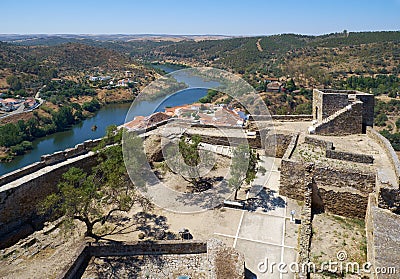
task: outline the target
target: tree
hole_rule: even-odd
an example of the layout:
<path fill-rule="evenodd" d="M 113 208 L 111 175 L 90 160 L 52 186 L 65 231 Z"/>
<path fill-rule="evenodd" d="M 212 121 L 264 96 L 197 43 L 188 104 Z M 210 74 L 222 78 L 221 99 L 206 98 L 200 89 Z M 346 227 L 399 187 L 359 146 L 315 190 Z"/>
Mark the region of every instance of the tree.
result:
<path fill-rule="evenodd" d="M 12 123 L 8 123 L 3 126 L 0 126 L 0 146 L 2 146 L 9 147 L 20 143 L 23 139 L 19 126 Z"/>
<path fill-rule="evenodd" d="M 208 189 L 210 187 L 210 183 L 203 177 L 201 170 L 203 168 L 209 168 L 213 164 L 213 160 L 211 160 L 211 152 L 203 150 L 199 150 L 198 147 L 201 141 L 201 137 L 198 135 L 194 135 L 190 137 L 183 136 L 179 141 L 178 145 L 173 145 L 167 148 L 166 156 L 167 160 L 171 163 L 170 167 L 172 171 L 182 176 L 182 178 L 194 186 L 194 191 L 200 191 Z"/>
<path fill-rule="evenodd" d="M 83 103 L 82 108 L 83 109 L 90 112 L 94 112 L 100 109 L 101 105 L 98 100 L 94 99 L 93 99 L 89 102 L 87 102 Z"/>
<path fill-rule="evenodd" d="M 286 88 L 288 92 L 292 92 L 297 89 L 297 88 L 293 79 L 289 79 L 286 83 L 285 88 Z"/>
<path fill-rule="evenodd" d="M 22 89 L 22 84 L 20 80 L 17 76 L 11 75 L 6 78 L 6 81 L 9 85 L 11 90 L 16 91 Z"/>
<path fill-rule="evenodd" d="M 79 168 L 72 167 L 62 175 L 62 179 L 57 186 L 58 191 L 48 196 L 41 204 L 40 208 L 42 213 L 47 213 L 54 217 L 65 216 L 65 224 L 73 224 L 73 220 L 78 220 L 84 223 L 86 227 L 86 231 L 85 235 L 93 238 L 97 240 L 102 237 L 94 232 L 95 225 L 103 225 L 111 219 L 110 217 L 117 211 L 127 211 L 131 209 L 135 202 L 139 200 L 136 195 L 134 186 L 129 179 L 124 165 L 122 153 L 122 148 L 120 144 L 109 146 L 98 151 L 98 164 L 92 168 L 91 174 Z M 113 137 L 122 132 L 114 131 Z"/>
<path fill-rule="evenodd" d="M 64 106 L 60 108 L 58 112 L 54 112 L 52 115 L 53 122 L 59 132 L 63 130 L 67 127 L 75 122 L 75 120 L 74 116 L 72 112 L 72 108 L 68 106 Z"/>
<path fill-rule="evenodd" d="M 384 113 L 380 113 L 380 115 L 379 113 L 375 119 L 375 125 L 380 126 L 385 126 L 388 119 L 387 115 Z"/>
<path fill-rule="evenodd" d="M 399 128 L 400 130 L 400 118 L 398 118 L 395 123 L 395 124 L 398 130 Z"/>
<path fill-rule="evenodd" d="M 229 180 L 229 184 L 235 191 L 234 199 L 237 200 L 237 194 L 245 181 L 248 185 L 255 179 L 257 170 L 257 157 L 255 151 L 251 149 L 248 145 L 242 145 L 237 146 L 233 151 L 233 156 L 230 171 L 231 178 Z"/>

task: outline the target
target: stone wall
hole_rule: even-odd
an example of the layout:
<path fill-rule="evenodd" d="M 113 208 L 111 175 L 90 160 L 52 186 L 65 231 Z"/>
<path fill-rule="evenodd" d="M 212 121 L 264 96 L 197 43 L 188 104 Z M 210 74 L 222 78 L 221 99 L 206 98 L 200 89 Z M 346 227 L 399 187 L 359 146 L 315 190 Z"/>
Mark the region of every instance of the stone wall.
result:
<path fill-rule="evenodd" d="M 375 195 L 371 194 L 369 198 L 369 202 L 367 210 L 366 219 L 367 252 L 367 259 L 372 265 L 372 271 L 376 268 L 381 268 L 380 270 L 386 269 L 384 273 L 379 273 L 373 272 L 370 278 L 379 279 L 385 279 L 398 278 L 400 258 L 400 254 L 398 252 L 400 245 L 400 215 L 394 214 L 388 210 L 378 207 L 377 204 Z"/>
<path fill-rule="evenodd" d="M 339 151 L 328 149 L 326 149 L 326 153 L 325 154 L 327 158 L 342 160 L 356 162 L 361 163 L 372 164 L 374 160 L 373 156 L 369 155 L 355 153 Z"/>
<path fill-rule="evenodd" d="M 318 90 L 314 89 L 313 91 L 313 95 L 312 112 L 313 120 L 318 122 L 322 121 L 322 92 L 321 92 Z"/>
<path fill-rule="evenodd" d="M 361 163 L 365 163 L 372 164 L 374 160 L 373 156 L 369 155 L 362 154 L 349 152 L 340 151 L 336 151 L 334 147 L 332 142 L 327 141 L 312 137 L 306 135 L 305 139 L 305 143 L 320 147 L 321 149 L 325 150 L 325 156 L 328 158 L 340 160 L 356 162 Z"/>
<path fill-rule="evenodd" d="M 272 115 L 272 119 L 274 120 L 283 121 L 310 121 L 314 118 L 313 117 L 312 115 L 308 115 L 303 114 L 299 115 Z"/>
<path fill-rule="evenodd" d="M 332 150 L 334 149 L 333 144 L 332 142 L 327 141 L 319 139 L 314 137 L 308 136 L 306 136 L 304 142 L 311 145 L 316 146 L 324 150 L 326 149 L 330 149 Z"/>
<path fill-rule="evenodd" d="M 376 197 L 375 193 L 371 193 L 369 196 L 365 219 L 366 238 L 367 244 L 367 261 L 371 263 L 374 268 L 376 266 L 375 261 L 375 248 L 373 232 L 374 231 L 373 218 L 373 211 L 372 213 L 373 207 L 377 207 L 376 201 Z"/>
<path fill-rule="evenodd" d="M 307 267 L 307 265 L 310 261 L 310 249 L 312 234 L 312 193 L 313 185 L 312 187 L 313 182 L 311 177 L 307 175 L 305 183 L 307 183 L 302 187 L 305 187 L 304 192 L 304 204 L 302 208 L 301 219 L 301 223 L 299 233 L 299 241 L 298 245 L 299 247 L 298 254 L 298 258 L 297 263 L 298 261 L 300 267 Z M 301 269 L 298 275 L 298 278 L 305 279 L 309 277 L 309 270 Z"/>
<path fill-rule="evenodd" d="M 265 153 L 266 156 L 273 157 L 282 158 L 291 143 L 293 136 L 292 134 L 273 134 L 271 135 L 267 135 L 265 141 L 264 145 Z"/>
<path fill-rule="evenodd" d="M 374 104 L 375 104 L 374 100 L 374 96 L 371 94 L 367 94 L 362 92 L 356 91 L 356 98 L 361 101 L 363 102 L 363 127 L 364 131 L 362 132 L 365 132 L 367 126 L 368 126 L 372 127 L 374 122 Z"/>
<path fill-rule="evenodd" d="M 202 142 L 215 145 L 234 146 L 245 143 L 248 143 L 250 147 L 258 149 L 264 148 L 266 156 L 277 157 L 281 159 L 289 145 L 293 135 L 291 134 L 285 134 L 281 133 L 277 134 L 270 134 L 263 132 L 261 134 L 257 133 L 255 138 L 230 137 L 222 136 L 215 136 L 200 134 Z M 186 135 L 193 135 L 190 133 Z"/>
<path fill-rule="evenodd" d="M 290 159 L 297 145 L 298 140 L 299 136 L 299 134 L 294 134 L 296 135 L 292 135 L 292 136 L 284 154 L 282 157 L 284 159 Z"/>
<path fill-rule="evenodd" d="M 257 148 L 257 149 L 262 147 L 261 140 L 261 138 L 259 134 L 257 134 L 256 138 L 251 138 L 233 137 L 217 136 L 201 135 L 200 133 L 201 141 L 205 143 L 217 145 L 232 146 L 236 146 L 248 142 L 249 146 L 253 148 Z M 191 134 L 187 133 L 188 137 L 194 134 Z"/>
<path fill-rule="evenodd" d="M 0 187 L 0 249 L 11 245 L 21 238 L 25 237 L 42 226 L 43 220 L 41 220 L 37 214 L 37 206 L 46 196 L 56 191 L 56 186 L 62 174 L 72 167 L 77 167 L 89 170 L 97 163 L 95 153 L 90 153 L 59 163 L 59 165 L 48 166 L 39 170 L 38 172 L 24 177 L 17 181 Z"/>
<path fill-rule="evenodd" d="M 317 121 L 320 125 L 319 129 L 323 129 L 323 133 L 320 134 L 334 134 L 334 129 L 333 124 L 336 124 L 336 133 L 342 129 L 346 130 L 345 134 L 358 133 L 360 128 L 361 133 L 365 133 L 367 126 L 373 126 L 374 112 L 374 95 L 358 91 L 351 90 L 313 89 L 313 104 L 312 109 L 313 119 Z M 336 114 L 347 106 L 352 105 L 356 103 L 362 104 L 359 109 L 361 116 L 356 118 L 357 122 L 352 121 L 344 122 L 340 121 L 340 119 L 334 121 L 332 116 Z M 352 132 L 348 129 L 347 125 L 355 125 L 356 129 Z M 347 117 L 355 118 L 355 114 L 352 115 L 347 112 Z M 327 133 L 325 130 L 333 130 Z M 329 117 L 331 121 L 326 121 Z"/>
<path fill-rule="evenodd" d="M 368 194 L 374 191 L 375 187 L 375 174 L 348 169 L 336 169 L 328 167 L 318 166 L 313 166 L 312 174 L 315 184 L 314 194 L 317 195 L 322 202 L 322 209 L 342 216 L 364 218 L 367 205 Z M 309 164 L 305 164 L 292 160 L 282 159 L 281 166 L 281 179 L 280 183 L 279 194 L 295 199 L 300 200 L 304 200 L 304 188 L 301 186 L 305 184 L 305 175 L 310 167 Z"/>
<path fill-rule="evenodd" d="M 395 151 L 389 141 L 378 132 L 371 127 L 367 127 L 367 128 L 366 132 L 368 136 L 376 142 L 382 147 L 389 158 L 396 175 L 396 180 L 397 185 L 392 185 L 399 188 L 400 173 L 400 162 L 398 157 Z"/>
<path fill-rule="evenodd" d="M 378 206 L 381 208 L 387 209 L 396 214 L 400 214 L 400 189 L 396 189 L 384 188 L 382 186 L 379 190 L 378 197 Z"/>
<path fill-rule="evenodd" d="M 65 279 L 80 278 L 84 272 L 92 256 L 93 257 L 124 257 L 146 255 L 190 254 L 203 254 L 207 253 L 207 258 L 210 263 L 210 278 L 223 278 L 217 274 L 221 271 L 221 266 L 217 266 L 225 259 L 230 258 L 229 263 L 225 263 L 224 271 L 232 271 L 229 273 L 234 275 L 230 278 L 244 278 L 244 260 L 243 256 L 235 251 L 228 251 L 221 241 L 213 239 L 206 242 L 193 240 L 186 241 L 178 240 L 180 241 L 167 240 L 161 241 L 139 242 L 96 243 L 89 243 L 82 247 L 79 247 L 74 261 L 67 266 L 58 278 Z M 166 265 L 169 263 L 163 263 Z"/>
<path fill-rule="evenodd" d="M 362 111 L 363 105 L 361 101 L 356 101 L 350 105 L 332 114 L 328 117 L 324 119 L 316 125 L 314 127 L 314 133 L 321 135 L 331 135 L 340 136 L 354 134 L 360 134 L 363 132 L 362 115 Z"/>
<path fill-rule="evenodd" d="M 339 93 L 340 94 L 334 93 L 323 93 L 322 100 L 322 106 L 321 110 L 322 110 L 320 114 L 322 118 L 318 119 L 318 121 L 321 121 L 326 118 L 343 108 L 347 106 L 349 104 L 348 95 Z"/>
<path fill-rule="evenodd" d="M 66 150 L 53 153 L 41 156 L 41 161 L 32 164 L 22 168 L 6 174 L 0 177 L 0 186 L 7 184 L 15 180 L 32 173 L 37 171 L 47 166 L 50 166 L 87 153 L 90 151 L 100 143 L 101 139 L 94 140 L 89 140 L 77 145 L 73 148 L 66 149 Z M 0 189 L 1 192 L 1 186 Z"/>

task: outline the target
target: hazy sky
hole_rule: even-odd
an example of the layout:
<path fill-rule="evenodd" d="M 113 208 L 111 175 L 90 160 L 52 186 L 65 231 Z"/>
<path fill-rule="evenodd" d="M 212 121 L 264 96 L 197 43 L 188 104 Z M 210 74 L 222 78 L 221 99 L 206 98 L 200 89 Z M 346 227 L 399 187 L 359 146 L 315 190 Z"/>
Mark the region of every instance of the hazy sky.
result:
<path fill-rule="evenodd" d="M 123 33 L 128 34 L 201 34 L 252 35 L 265 35 L 283 33 L 322 34 L 346 30 L 351 31 L 400 30 L 400 0 L 272 0 L 221 1 L 215 0 L 151 0 L 129 1 L 115 0 L 111 1 L 97 0 L 0 0 L 0 33 L 65 33 L 98 34 Z"/>

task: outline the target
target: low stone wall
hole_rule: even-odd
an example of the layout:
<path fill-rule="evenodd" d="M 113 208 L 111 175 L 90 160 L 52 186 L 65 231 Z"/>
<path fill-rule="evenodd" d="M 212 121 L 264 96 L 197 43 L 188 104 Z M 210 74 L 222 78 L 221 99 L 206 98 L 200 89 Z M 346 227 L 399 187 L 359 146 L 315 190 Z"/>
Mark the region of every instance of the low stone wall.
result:
<path fill-rule="evenodd" d="M 338 151 L 327 149 L 326 148 L 326 153 L 325 153 L 327 158 L 342 160 L 356 162 L 361 163 L 372 164 L 374 160 L 373 156 L 369 155 L 353 153 L 349 152 Z"/>
<path fill-rule="evenodd" d="M 315 191 L 322 203 L 322 209 L 328 212 L 344 216 L 351 217 L 364 218 L 366 210 L 368 195 L 375 190 L 376 176 L 374 173 L 364 173 L 355 170 L 335 169 L 329 167 L 313 166 L 312 174 L 316 187 Z M 295 199 L 300 200 L 304 200 L 304 194 L 305 174 L 309 171 L 310 165 L 292 160 L 283 159 L 281 163 L 281 177 L 279 194 Z"/>
<path fill-rule="evenodd" d="M 298 245 L 299 247 L 298 254 L 298 258 L 297 263 L 298 261 L 300 267 L 307 267 L 310 260 L 310 250 L 312 234 L 312 193 L 313 189 L 312 184 L 313 184 L 311 176 L 306 176 L 306 184 L 302 186 L 305 187 L 304 192 L 304 204 L 302 208 L 301 219 L 301 223 L 299 233 L 299 241 Z M 309 274 L 308 270 L 300 270 L 299 275 L 298 273 L 298 278 L 304 279 L 308 278 Z"/>
<path fill-rule="evenodd" d="M 260 121 L 278 120 L 281 121 L 310 121 L 314 118 L 313 117 L 312 115 L 300 114 L 302 115 L 249 115 L 249 119 L 251 120 Z"/>
<path fill-rule="evenodd" d="M 100 143 L 101 139 L 94 140 L 89 140 L 77 145 L 73 148 L 71 148 L 51 154 L 41 156 L 41 161 L 27 166 L 22 168 L 6 174 L 0 177 L 0 186 L 7 184 L 15 180 L 32 173 L 37 171 L 47 166 L 53 165 L 67 160 L 68 159 L 76 157 L 87 153 L 90 151 Z"/>
<path fill-rule="evenodd" d="M 290 159 L 297 145 L 298 140 L 299 136 L 299 134 L 294 134 L 296 135 L 292 135 L 290 142 L 287 147 L 285 152 L 282 157 L 284 159 Z"/>
<path fill-rule="evenodd" d="M 314 118 L 313 117 L 312 115 L 308 115 L 303 114 L 299 115 L 272 115 L 272 119 L 274 120 L 285 121 L 310 121 Z"/>
<path fill-rule="evenodd" d="M 258 149 L 262 147 L 261 137 L 258 133 L 255 138 L 230 137 L 229 138 L 224 136 L 212 136 L 199 134 L 200 137 L 202 142 L 210 144 L 219 145 L 230 146 L 234 146 L 248 142 L 246 143 L 248 143 L 250 147 Z M 193 135 L 195 134 L 187 133 L 188 136 Z"/>
<path fill-rule="evenodd" d="M 308 136 L 306 136 L 305 139 L 305 143 L 320 147 L 321 149 L 325 150 L 325 156 L 328 158 L 347 161 L 362 163 L 372 164 L 374 160 L 373 156 L 369 155 L 362 154 L 349 152 L 340 151 L 336 151 L 334 147 L 332 142 L 323 140 L 316 138 Z"/>
<path fill-rule="evenodd" d="M 367 127 L 366 134 L 372 139 L 378 143 L 384 150 L 389 158 L 396 175 L 397 185 L 398 186 L 399 186 L 400 176 L 400 162 L 398 157 L 395 151 L 389 141 L 378 132 L 371 127 Z"/>
<path fill-rule="evenodd" d="M 84 272 L 92 256 L 93 257 L 124 257 L 146 255 L 191 254 L 203 254 L 207 253 L 207 257 L 210 264 L 210 278 L 219 278 L 218 274 L 220 266 L 216 268 L 216 264 L 221 263 L 221 257 L 231 257 L 229 263 L 234 266 L 227 266 L 225 270 L 230 270 L 234 277 L 231 278 L 244 278 L 244 259 L 242 255 L 236 252 L 236 256 L 232 257 L 232 251 L 228 251 L 221 241 L 212 239 L 206 242 L 193 240 L 185 241 L 180 240 L 176 241 L 170 240 L 158 241 L 107 243 L 89 243 L 79 248 L 74 261 L 69 264 L 58 278 L 65 279 L 80 278 Z M 230 252 L 229 255 L 224 255 L 225 252 Z"/>
<path fill-rule="evenodd" d="M 333 144 L 332 142 L 327 141 L 319 139 L 314 137 L 308 136 L 306 136 L 305 139 L 305 143 L 308 144 L 319 147 L 324 150 L 328 149 L 328 148 L 332 150 L 334 149 Z"/>

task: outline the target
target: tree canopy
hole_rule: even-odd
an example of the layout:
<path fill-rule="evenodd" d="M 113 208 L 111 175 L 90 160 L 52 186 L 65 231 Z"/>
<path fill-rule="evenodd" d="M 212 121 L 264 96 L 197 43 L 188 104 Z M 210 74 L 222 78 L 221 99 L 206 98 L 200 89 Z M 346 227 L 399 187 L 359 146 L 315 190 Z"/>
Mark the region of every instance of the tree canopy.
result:
<path fill-rule="evenodd" d="M 63 174 L 61 180 L 57 186 L 57 192 L 50 195 L 44 200 L 40 207 L 42 213 L 47 213 L 55 217 L 64 216 L 64 222 L 70 225 L 74 224 L 73 220 L 78 220 L 84 223 L 86 227 L 86 235 L 97 240 L 102 236 L 97 234 L 95 230 L 97 225 L 103 225 L 107 222 L 111 222 L 111 216 L 118 211 L 129 211 L 135 203 L 145 202 L 145 199 L 140 198 L 136 195 L 135 188 L 128 177 L 123 160 L 122 147 L 120 144 L 115 144 L 104 147 L 107 143 L 121 139 L 121 131 L 117 132 L 114 126 L 108 130 L 107 136 L 104 140 L 103 148 L 98 150 L 97 165 L 92 168 L 91 172 L 87 172 L 79 168 L 73 167 Z M 114 229 L 119 226 L 115 224 Z"/>

